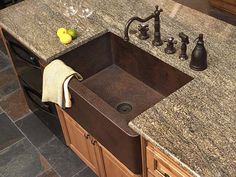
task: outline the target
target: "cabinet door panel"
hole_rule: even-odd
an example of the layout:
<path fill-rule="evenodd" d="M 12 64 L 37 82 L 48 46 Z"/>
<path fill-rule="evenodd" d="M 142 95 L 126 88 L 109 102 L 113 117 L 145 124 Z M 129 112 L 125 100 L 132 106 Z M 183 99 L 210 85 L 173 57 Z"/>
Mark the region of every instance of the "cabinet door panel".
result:
<path fill-rule="evenodd" d="M 97 163 L 95 153 L 95 149 L 94 151 L 95 145 L 94 146 L 91 142 L 91 140 L 87 133 L 80 127 L 70 118 L 67 117 L 69 116 L 65 116 L 66 123 L 68 128 L 68 131 L 70 139 L 70 145 L 69 145 L 72 149 L 88 166 L 97 174 L 98 174 Z"/>
<path fill-rule="evenodd" d="M 103 152 L 103 156 L 105 167 L 105 169 L 107 177 L 129 177 L 114 161 L 111 156 L 108 155 L 110 154 L 104 153 Z"/>
<path fill-rule="evenodd" d="M 159 174 L 153 175 L 149 170 L 148 172 L 148 176 L 146 177 L 165 177 L 163 175 Z"/>
<path fill-rule="evenodd" d="M 104 165 L 105 167 L 106 177 L 142 177 L 139 175 L 137 175 L 133 173 L 124 165 L 118 160 L 108 151 L 104 148 L 101 148 L 104 150 L 102 150 Z"/>

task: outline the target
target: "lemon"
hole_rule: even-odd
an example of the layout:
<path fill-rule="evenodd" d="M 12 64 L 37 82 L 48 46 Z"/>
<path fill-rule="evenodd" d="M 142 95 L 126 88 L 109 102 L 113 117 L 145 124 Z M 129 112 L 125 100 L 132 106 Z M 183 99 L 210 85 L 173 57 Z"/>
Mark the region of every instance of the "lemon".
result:
<path fill-rule="evenodd" d="M 69 29 L 67 30 L 67 34 L 68 34 L 73 38 L 71 39 L 76 39 L 78 36 L 78 34 L 76 30 L 74 29 Z"/>
<path fill-rule="evenodd" d="M 59 28 L 57 31 L 57 36 L 60 38 L 62 35 L 67 33 L 67 30 L 64 28 Z"/>
<path fill-rule="evenodd" d="M 63 34 L 61 34 L 60 38 L 60 42 L 63 44 L 67 44 L 71 43 L 72 39 L 72 38 L 69 34 L 65 33 Z"/>

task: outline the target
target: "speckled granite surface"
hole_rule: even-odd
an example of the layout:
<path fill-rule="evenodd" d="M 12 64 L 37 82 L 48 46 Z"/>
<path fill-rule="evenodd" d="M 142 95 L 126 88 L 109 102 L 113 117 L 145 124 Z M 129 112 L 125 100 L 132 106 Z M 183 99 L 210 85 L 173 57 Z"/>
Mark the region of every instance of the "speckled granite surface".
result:
<path fill-rule="evenodd" d="M 0 15 L 0 25 L 14 36 L 21 42 L 26 46 L 30 48 L 35 54 L 44 60 L 49 61 L 54 58 L 62 54 L 75 48 L 79 45 L 81 45 L 94 38 L 106 32 L 107 30 L 99 25 L 91 21 L 91 23 L 86 23 L 82 20 L 76 17 L 70 19 L 62 14 L 60 11 L 59 1 L 53 0 L 54 1 L 46 0 L 27 0 L 22 2 L 5 9 L 1 10 Z M 56 35 L 56 30 L 61 27 L 69 28 L 76 27 L 79 33 L 80 37 L 79 39 L 75 40 L 69 45 L 64 45 L 60 43 Z M 78 29 L 76 20 L 78 20 L 80 24 Z M 82 33 L 84 29 L 89 30 L 85 33 Z"/>
<path fill-rule="evenodd" d="M 163 52 L 164 46 L 157 48 L 151 46 L 151 39 L 145 41 L 140 41 L 136 34 L 131 36 L 131 42 L 150 53 L 156 56 L 165 62 L 193 77 L 195 79 L 142 114 L 129 123 L 130 127 L 160 148 L 167 154 L 175 157 L 194 171 L 201 176 L 214 177 L 235 176 L 236 172 L 236 62 L 236 27 L 226 23 L 207 16 L 196 11 L 183 6 L 170 0 L 121 0 L 117 1 L 111 0 L 101 1 L 97 11 L 90 20 L 87 26 L 79 21 L 79 26 L 89 29 L 86 33 L 81 30 L 80 37 L 71 44 L 67 46 L 59 44 L 55 32 L 56 28 L 63 26 L 69 27 L 76 23 L 74 19 L 70 20 L 61 14 L 56 0 L 27 0 L 0 12 L 0 25 L 11 33 L 43 59 L 49 62 L 52 59 L 104 33 L 108 30 L 122 37 L 125 22 L 133 15 L 143 16 L 152 12 L 155 4 L 159 4 L 164 10 L 162 17 L 161 28 L 163 39 L 170 35 L 177 38 L 178 33 L 182 31 L 190 36 L 191 43 L 188 51 L 192 51 L 194 44 L 192 43 L 193 39 L 197 37 L 200 32 L 205 34 L 209 65 L 208 69 L 202 72 L 198 72 L 192 71 L 189 67 L 189 60 L 185 61 L 179 61 L 178 54 L 172 55 L 167 55 Z M 136 30 L 136 24 L 131 27 Z"/>

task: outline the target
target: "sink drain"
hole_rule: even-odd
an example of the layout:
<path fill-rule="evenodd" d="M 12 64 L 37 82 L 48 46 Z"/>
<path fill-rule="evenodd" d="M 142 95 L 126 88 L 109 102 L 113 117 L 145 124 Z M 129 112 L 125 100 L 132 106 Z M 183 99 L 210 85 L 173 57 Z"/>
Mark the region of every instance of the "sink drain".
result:
<path fill-rule="evenodd" d="M 129 113 L 132 109 L 132 106 L 130 104 L 126 103 L 122 103 L 118 105 L 116 109 L 117 109 L 117 111 L 123 114 Z"/>

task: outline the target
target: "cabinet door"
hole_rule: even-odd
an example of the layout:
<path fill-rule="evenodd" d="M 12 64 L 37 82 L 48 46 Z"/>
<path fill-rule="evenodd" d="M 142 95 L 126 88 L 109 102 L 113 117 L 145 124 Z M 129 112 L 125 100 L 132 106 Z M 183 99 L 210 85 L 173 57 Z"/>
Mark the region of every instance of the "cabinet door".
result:
<path fill-rule="evenodd" d="M 148 172 L 148 176 L 146 177 L 164 177 L 162 176 L 154 176 L 149 170 Z"/>
<path fill-rule="evenodd" d="M 63 112 L 64 115 L 70 141 L 70 143 L 69 145 L 74 152 L 94 171 L 98 176 L 99 174 L 98 166 L 95 149 L 97 145 L 92 137 L 73 120 L 68 114 L 64 113 Z"/>
<path fill-rule="evenodd" d="M 108 151 L 104 148 L 102 148 L 103 153 L 103 157 L 105 169 L 106 175 L 108 177 L 140 177 L 140 175 L 136 175 L 134 174 L 117 159 Z"/>

